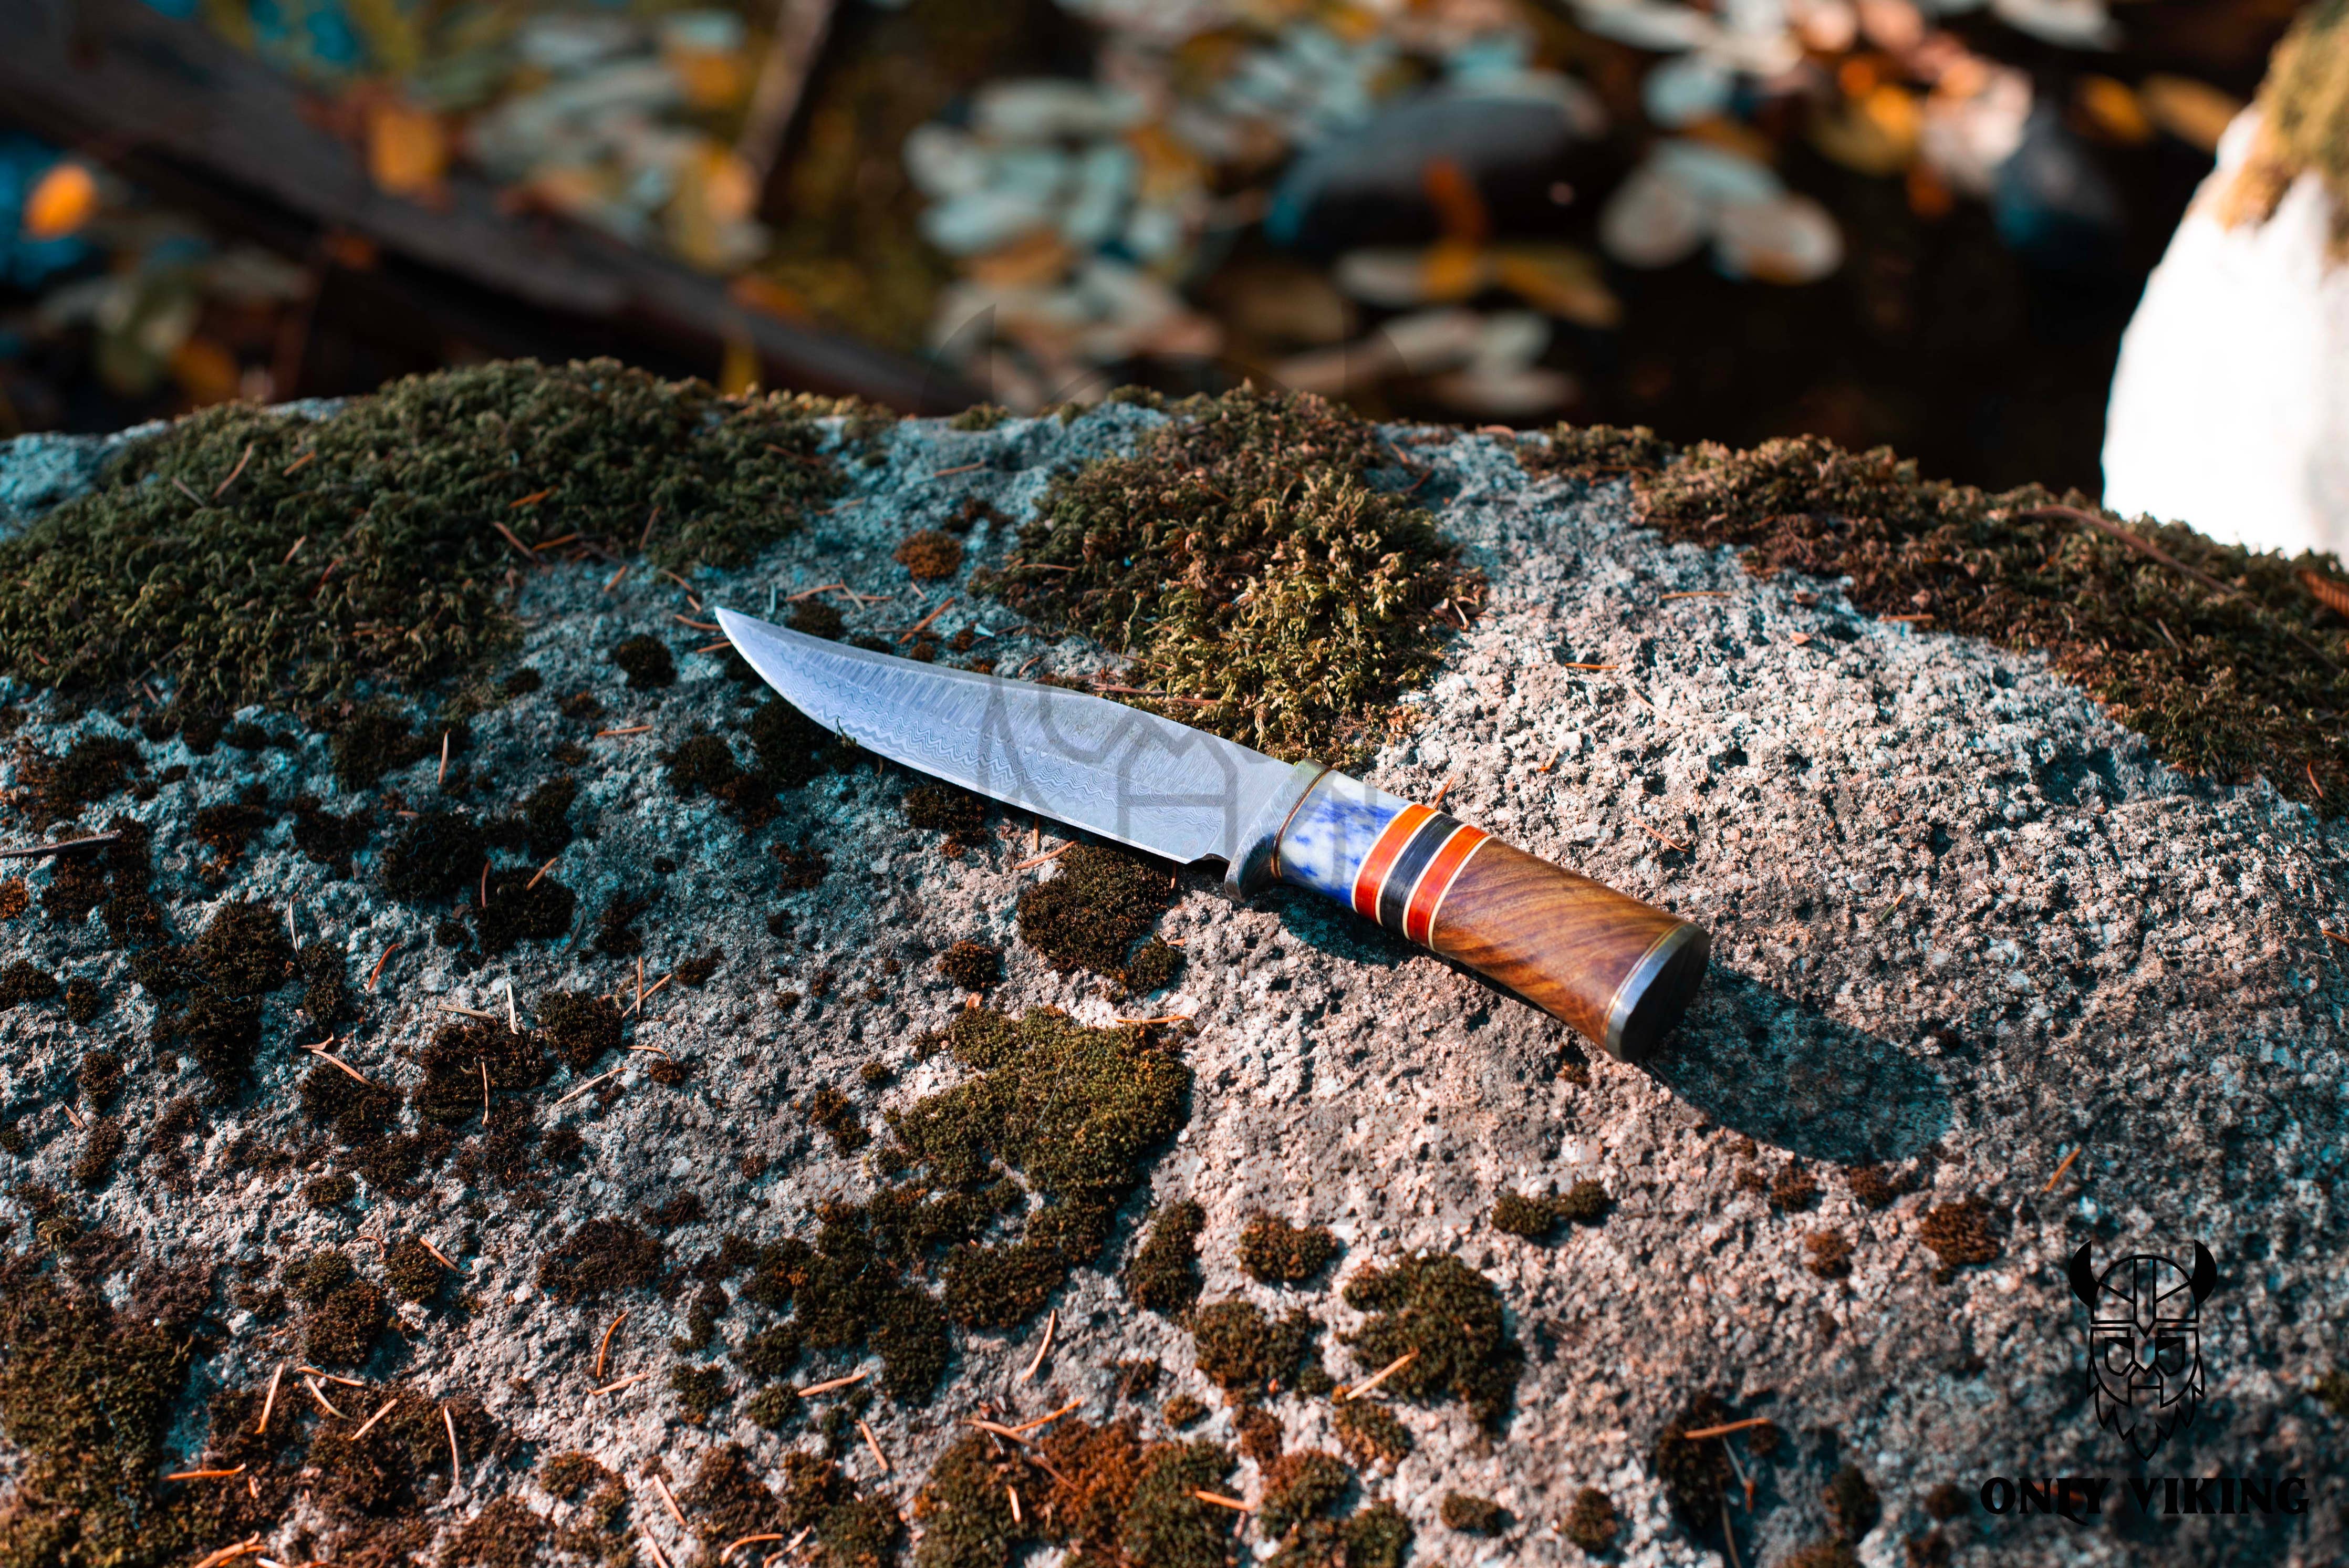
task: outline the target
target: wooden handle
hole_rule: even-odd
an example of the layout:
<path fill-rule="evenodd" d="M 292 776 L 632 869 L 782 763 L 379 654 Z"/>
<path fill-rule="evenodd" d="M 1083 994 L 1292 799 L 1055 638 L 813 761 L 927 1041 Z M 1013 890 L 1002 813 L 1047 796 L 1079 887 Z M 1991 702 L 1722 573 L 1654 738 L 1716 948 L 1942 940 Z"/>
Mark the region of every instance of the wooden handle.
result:
<path fill-rule="evenodd" d="M 1477 971 L 1570 1025 L 1609 1054 L 1630 1061 L 1648 1054 L 1680 1018 L 1702 981 L 1708 954 L 1707 934 L 1681 918 L 1518 850 L 1472 826 L 1332 771 L 1314 784 L 1282 830 L 1276 860 L 1281 880 L 1315 888 L 1408 940 Z"/>

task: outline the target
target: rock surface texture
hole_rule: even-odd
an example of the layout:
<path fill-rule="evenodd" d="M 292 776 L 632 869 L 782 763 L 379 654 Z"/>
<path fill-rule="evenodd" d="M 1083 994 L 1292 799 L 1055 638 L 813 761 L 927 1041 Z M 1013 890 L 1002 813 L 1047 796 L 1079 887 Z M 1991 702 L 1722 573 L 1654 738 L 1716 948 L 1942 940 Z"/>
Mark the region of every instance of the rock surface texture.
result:
<path fill-rule="evenodd" d="M 1381 487 L 1410 487 L 1487 587 L 1360 771 L 1711 929 L 1712 979 L 1657 1060 L 1617 1064 L 1531 1009 L 1302 895 L 1231 904 L 1204 872 L 1155 867 L 1122 892 L 1171 946 L 1117 978 L 1050 960 L 1022 898 L 1086 867 L 1049 824 L 913 793 L 924 780 L 836 753 L 740 789 L 764 693 L 730 672 L 707 611 L 835 607 L 840 633 L 1083 682 L 1122 667 L 1096 643 L 1047 635 L 976 589 L 1061 470 L 1142 442 L 1174 413 L 1113 403 L 1071 419 L 817 425 L 845 481 L 832 506 L 734 571 L 513 560 L 514 631 L 460 722 L 419 718 L 380 776 L 355 786 L 350 734 L 255 705 L 213 733 L 146 722 L 168 692 L 13 691 L 5 844 L 123 831 L 98 850 L 0 864 L 0 1066 L 8 1231 L 0 1405 L 15 1479 L 0 1562 L 190 1562 L 244 1540 L 283 1563 L 614 1561 L 731 1562 L 1477 1563 L 2327 1563 L 2349 1554 L 2342 1178 L 2349 1096 L 2349 831 L 2260 782 L 2228 787 L 2177 774 L 2039 658 L 1859 614 L 1829 580 L 1749 577 L 1734 555 L 1643 529 L 1624 482 L 1527 472 L 1537 438 L 1396 428 Z M 2199 1329 L 2209 1383 L 2195 1421 L 2144 1462 L 2095 1420 L 2070 1257 L 2189 1256 L 2199 1241 L 2219 1262 Z M 2142 1519 L 2115 1490 L 2085 1522 L 1984 1511 L 1990 1477 L 2303 1476 L 2305 1512 Z M 0 446 L 0 492 L 22 524 L 98 476 L 65 442 Z M 147 1425 L 88 1411 L 78 1391 L 146 1355 Z M 949 530 L 963 559 L 916 581 L 897 549 L 921 529 Z M 108 1508 L 150 1521 L 109 1557 Z"/>

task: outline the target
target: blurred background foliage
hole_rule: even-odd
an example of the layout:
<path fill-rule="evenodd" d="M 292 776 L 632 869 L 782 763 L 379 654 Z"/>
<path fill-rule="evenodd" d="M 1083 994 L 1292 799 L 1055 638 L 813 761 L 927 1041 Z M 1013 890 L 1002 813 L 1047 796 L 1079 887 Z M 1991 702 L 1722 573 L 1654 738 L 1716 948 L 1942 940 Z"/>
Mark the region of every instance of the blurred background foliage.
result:
<path fill-rule="evenodd" d="M 1176 392 L 1255 379 L 1336 393 L 1375 413 L 1467 421 L 1648 423 L 1668 437 L 1748 442 L 1796 431 L 1901 449 L 1933 473 L 1996 487 L 2033 480 L 2095 491 L 2104 399 L 2120 332 L 2149 269 L 2294 10 L 2283 0 L 147 0 L 301 83 L 309 125 L 344 146 L 383 193 L 431 209 L 458 178 L 487 181 L 515 226 L 561 226 L 721 282 L 739 306 L 918 358 L 992 401 L 1029 410 L 1140 381 Z M 0 430 L 102 429 L 222 400 L 361 392 L 391 375 L 512 350 L 423 304 L 403 316 L 367 286 L 380 244 L 326 224 L 294 242 L 123 178 L 101 137 L 65 139 L 0 107 Z M 740 343 L 680 344 L 665 363 L 737 388 L 776 376 Z M 572 348 L 553 330 L 529 347 L 556 357 Z"/>

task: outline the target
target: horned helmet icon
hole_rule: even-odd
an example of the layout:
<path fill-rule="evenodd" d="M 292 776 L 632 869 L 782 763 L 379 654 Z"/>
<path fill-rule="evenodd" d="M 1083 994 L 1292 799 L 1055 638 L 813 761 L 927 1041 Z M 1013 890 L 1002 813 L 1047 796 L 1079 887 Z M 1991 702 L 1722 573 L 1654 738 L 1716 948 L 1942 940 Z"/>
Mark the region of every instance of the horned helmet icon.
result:
<path fill-rule="evenodd" d="M 2089 1378 L 2099 1424 L 2123 1438 L 2141 1459 L 2149 1459 L 2172 1432 L 2191 1425 L 2205 1386 L 2199 1347 L 2199 1308 L 2219 1283 L 2215 1262 L 2206 1247 L 2196 1241 L 2191 1272 L 2166 1257 L 2139 1254 L 2119 1259 L 2098 1276 L 2092 1268 L 2090 1245 L 2084 1244 L 2071 1259 L 2067 1276 L 2073 1292 L 2089 1309 Z"/>

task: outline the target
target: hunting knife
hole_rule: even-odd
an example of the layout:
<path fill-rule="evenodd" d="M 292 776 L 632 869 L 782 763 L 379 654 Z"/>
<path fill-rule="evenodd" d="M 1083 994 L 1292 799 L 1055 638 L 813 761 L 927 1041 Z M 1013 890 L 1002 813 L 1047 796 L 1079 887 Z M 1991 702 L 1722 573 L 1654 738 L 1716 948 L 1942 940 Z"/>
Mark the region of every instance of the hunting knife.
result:
<path fill-rule="evenodd" d="M 786 629 L 722 608 L 716 612 L 725 636 L 768 683 L 814 722 L 891 760 L 992 798 L 1178 863 L 1221 859 L 1227 890 L 1245 898 L 1278 882 L 1318 891 L 1410 941 L 1471 968 L 1564 1022 L 1619 1059 L 1646 1056 L 1681 1016 L 1704 974 L 1709 941 L 1702 928 L 1588 878 L 1527 855 L 1444 813 L 1398 797 L 1316 762 L 1290 763 L 1164 717 L 1080 691 L 919 662 Z"/>

